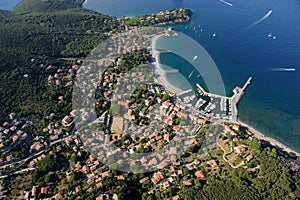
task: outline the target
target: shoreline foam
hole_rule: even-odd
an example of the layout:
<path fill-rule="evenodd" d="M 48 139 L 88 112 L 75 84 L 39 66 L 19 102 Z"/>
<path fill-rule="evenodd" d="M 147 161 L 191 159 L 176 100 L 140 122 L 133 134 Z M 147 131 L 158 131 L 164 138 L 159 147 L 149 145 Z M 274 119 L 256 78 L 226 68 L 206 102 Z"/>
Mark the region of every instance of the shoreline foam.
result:
<path fill-rule="evenodd" d="M 238 123 L 242 126 L 247 128 L 249 132 L 253 134 L 257 139 L 262 140 L 268 141 L 270 144 L 278 148 L 280 148 L 280 150 L 286 151 L 288 153 L 293 153 L 298 156 L 300 156 L 300 153 L 277 140 L 265 135 L 266 134 L 264 134 L 251 126 L 249 124 L 245 123 L 240 120 L 238 120 Z"/>
<path fill-rule="evenodd" d="M 168 89 L 178 94 L 184 91 L 180 89 L 181 88 L 178 88 L 173 85 L 167 80 L 166 73 L 162 68 L 159 62 L 159 57 L 160 53 L 159 52 L 156 48 L 156 44 L 158 39 L 164 35 L 156 35 L 152 40 L 152 54 L 155 59 L 155 70 L 157 75 L 159 75 L 158 82 L 160 84 L 164 86 Z M 238 120 L 238 123 L 242 126 L 247 128 L 249 132 L 253 134 L 257 139 L 262 140 L 268 141 L 269 143 L 280 150 L 284 151 L 288 153 L 293 153 L 297 156 L 300 156 L 300 153 L 277 140 L 265 135 L 261 132 L 254 128 L 248 124 L 243 122 L 240 120 Z"/>
<path fill-rule="evenodd" d="M 88 0 L 85 0 L 82 5 L 82 7 L 86 6 L 86 5 L 88 2 Z"/>

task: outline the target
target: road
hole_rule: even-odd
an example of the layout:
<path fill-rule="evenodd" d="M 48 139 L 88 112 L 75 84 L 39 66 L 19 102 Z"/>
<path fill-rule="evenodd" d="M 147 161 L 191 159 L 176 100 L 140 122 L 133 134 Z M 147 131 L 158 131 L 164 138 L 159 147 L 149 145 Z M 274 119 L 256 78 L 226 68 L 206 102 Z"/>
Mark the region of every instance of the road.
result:
<path fill-rule="evenodd" d="M 44 149 L 28 157 L 21 160 L 16 161 L 11 163 L 6 164 L 0 167 L 0 169 L 3 169 L 7 167 L 12 167 L 17 164 L 22 164 L 35 157 L 40 155 L 50 148 L 52 146 L 63 141 L 64 140 L 70 137 L 73 137 L 71 136 L 67 136 L 69 137 L 62 138 L 58 140 L 51 143 Z M 10 175 L 10 174 L 6 174 L 8 175 L 3 175 L 5 176 Z M 12 174 L 16 173 L 14 172 L 12 173 L 11 174 Z M 22 171 L 21 169 L 19 172 Z"/>

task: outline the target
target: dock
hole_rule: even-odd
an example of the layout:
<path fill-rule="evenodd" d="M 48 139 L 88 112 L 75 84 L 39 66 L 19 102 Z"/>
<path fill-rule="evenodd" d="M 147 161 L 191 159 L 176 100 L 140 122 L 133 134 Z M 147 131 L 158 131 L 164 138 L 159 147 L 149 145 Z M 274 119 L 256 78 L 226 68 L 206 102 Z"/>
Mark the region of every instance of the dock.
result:
<path fill-rule="evenodd" d="M 229 99 L 229 97 L 224 96 L 216 94 L 206 92 L 202 87 L 200 84 L 196 83 L 196 87 L 200 90 L 203 96 L 207 96 L 215 98 L 222 98 Z"/>
<path fill-rule="evenodd" d="M 226 100 L 230 101 L 229 102 L 231 113 L 231 122 L 237 123 L 238 121 L 238 110 L 237 106 L 247 87 L 251 84 L 252 78 L 250 76 L 242 88 L 237 86 L 233 91 L 233 96 L 229 97 L 224 96 L 216 94 L 209 93 L 204 90 L 200 84 L 196 83 L 196 87 L 198 88 L 200 93 L 204 96 L 207 96 L 213 98 L 217 98 L 221 99 L 221 109 L 222 111 L 226 110 Z M 197 102 L 198 106 L 199 106 L 201 102 Z"/>
<path fill-rule="evenodd" d="M 233 95 L 230 99 L 231 99 L 232 118 L 232 119 L 234 122 L 238 122 L 238 109 L 237 107 L 238 103 L 243 95 L 246 89 L 251 83 L 252 77 L 250 77 L 247 81 L 242 88 L 238 87 L 237 87 L 233 90 L 234 94 Z"/>
<path fill-rule="evenodd" d="M 249 77 L 249 78 L 243 87 L 242 90 L 244 92 L 248 86 L 249 85 L 251 84 L 252 78 L 253 77 Z"/>

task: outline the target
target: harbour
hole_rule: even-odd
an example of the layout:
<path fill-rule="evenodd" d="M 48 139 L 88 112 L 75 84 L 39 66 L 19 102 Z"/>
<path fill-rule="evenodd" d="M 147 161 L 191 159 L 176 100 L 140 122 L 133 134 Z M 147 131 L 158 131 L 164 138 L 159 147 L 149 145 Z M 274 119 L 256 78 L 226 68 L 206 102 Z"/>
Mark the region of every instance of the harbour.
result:
<path fill-rule="evenodd" d="M 155 0 L 147 3 L 147 11 L 145 11 L 145 2 L 135 1 L 132 7 L 126 6 L 113 6 L 114 1 L 90 0 L 85 6 L 99 12 L 120 17 L 141 15 L 146 13 L 154 13 L 168 8 L 181 7 L 192 8 L 194 15 L 191 22 L 174 26 L 175 29 L 193 38 L 206 48 L 216 62 L 225 81 L 226 91 L 228 96 L 237 83 L 242 84 L 251 75 L 254 79 L 251 88 L 239 103 L 239 119 L 268 135 L 294 148 L 300 150 L 299 142 L 300 137 L 299 133 L 300 93 L 294 91 L 299 91 L 299 57 L 295 52 L 299 52 L 300 44 L 299 36 L 300 30 L 298 25 L 300 21 L 298 7 L 292 3 L 268 1 L 259 3 L 252 1 L 228 2 L 233 4 L 232 7 L 218 1 L 214 2 L 200 2 L 195 0 L 187 1 L 173 1 L 169 0 L 162 2 Z M 270 11 L 272 9 L 272 14 L 259 24 L 247 31 L 243 31 Z M 170 83 L 175 84 L 178 77 L 175 73 L 167 74 Z M 295 68 L 295 71 L 271 71 L 273 67 L 284 68 Z M 194 83 L 200 80 L 196 73 L 188 80 Z M 188 69 L 185 75 L 187 78 L 192 69 Z M 190 61 L 194 59 L 195 53 L 190 56 Z M 217 32 L 217 37 L 212 37 L 213 32 Z M 199 54 L 195 64 L 201 60 Z M 164 56 L 163 62 L 170 57 Z M 170 43 L 170 47 L 177 44 Z M 180 46 L 183 51 L 187 49 Z"/>
<path fill-rule="evenodd" d="M 209 104 L 209 106 L 207 106 L 207 109 L 204 109 L 204 113 L 210 113 L 210 116 L 214 116 L 219 120 L 227 120 L 228 122 L 237 123 L 238 121 L 238 110 L 237 106 L 240 100 L 244 94 L 247 87 L 251 84 L 252 78 L 253 77 L 249 77 L 249 78 L 242 88 L 237 86 L 233 91 L 233 95 L 230 97 L 220 95 L 211 93 L 205 91 L 201 85 L 197 83 L 196 85 L 200 94 L 200 95 L 205 96 L 210 98 L 210 100 L 219 100 L 220 111 L 226 113 L 226 115 L 222 115 L 214 113 L 212 113 L 211 114 L 212 111 L 215 107 L 216 108 L 215 104 Z M 201 107 L 205 102 L 201 99 L 200 98 L 196 104 L 196 107 Z"/>

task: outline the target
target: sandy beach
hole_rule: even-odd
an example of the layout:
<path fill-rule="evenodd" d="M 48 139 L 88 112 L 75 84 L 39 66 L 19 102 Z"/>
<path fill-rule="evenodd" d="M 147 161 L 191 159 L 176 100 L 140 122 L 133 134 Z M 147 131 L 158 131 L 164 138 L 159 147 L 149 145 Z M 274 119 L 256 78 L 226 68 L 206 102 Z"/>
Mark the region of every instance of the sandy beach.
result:
<path fill-rule="evenodd" d="M 240 121 L 238 121 L 241 126 L 248 128 L 249 132 L 253 134 L 254 136 L 260 140 L 264 140 L 269 142 L 274 146 L 278 147 L 285 151 L 289 153 L 291 152 L 298 156 L 300 156 L 300 153 L 294 150 L 278 141 L 265 135 L 259 131 L 247 124 L 239 120 Z"/>
<path fill-rule="evenodd" d="M 156 50 L 156 43 L 159 37 L 161 37 L 164 35 L 158 35 L 152 38 L 152 54 L 155 59 L 155 67 L 156 73 L 159 77 L 158 78 L 158 83 L 164 86 L 169 90 L 174 92 L 177 94 L 184 92 L 181 89 L 174 86 L 168 81 L 166 76 L 166 72 L 164 71 L 159 63 L 159 51 Z M 265 135 L 259 131 L 247 124 L 239 120 L 238 119 L 238 123 L 242 126 L 248 128 L 248 131 L 254 135 L 254 136 L 260 140 L 264 140 L 270 142 L 270 144 L 279 148 L 289 153 L 294 153 L 295 155 L 300 156 L 300 153 L 292 149 L 278 141 Z"/>
<path fill-rule="evenodd" d="M 174 86 L 167 80 L 166 73 L 162 68 L 159 62 L 159 51 L 156 50 L 156 43 L 159 37 L 161 37 L 164 35 L 157 35 L 153 37 L 152 41 L 152 45 L 151 50 L 152 48 L 152 54 L 155 59 L 155 69 L 156 73 L 158 76 L 157 80 L 159 84 L 160 84 L 166 87 L 166 89 L 167 89 L 175 93 L 176 94 L 182 93 L 184 91 Z"/>

